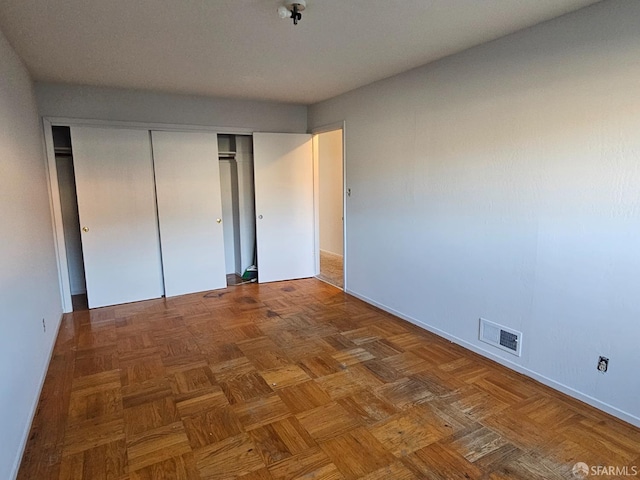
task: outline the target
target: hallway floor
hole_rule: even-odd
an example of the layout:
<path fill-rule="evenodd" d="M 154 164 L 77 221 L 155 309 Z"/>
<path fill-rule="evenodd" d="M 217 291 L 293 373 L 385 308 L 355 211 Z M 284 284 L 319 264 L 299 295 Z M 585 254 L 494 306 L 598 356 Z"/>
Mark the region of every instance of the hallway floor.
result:
<path fill-rule="evenodd" d="M 316 277 L 339 288 L 344 288 L 343 273 L 343 256 L 320 250 L 320 274 Z"/>

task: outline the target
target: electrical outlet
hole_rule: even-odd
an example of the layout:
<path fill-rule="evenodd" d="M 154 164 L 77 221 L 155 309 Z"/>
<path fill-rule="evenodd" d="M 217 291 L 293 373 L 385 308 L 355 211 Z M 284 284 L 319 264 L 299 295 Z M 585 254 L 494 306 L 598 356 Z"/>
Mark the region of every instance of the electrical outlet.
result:
<path fill-rule="evenodd" d="M 42 320 L 43 332 L 46 333 L 46 323 L 44 317 Z"/>
<path fill-rule="evenodd" d="M 608 371 L 609 358 L 603 357 L 605 356 L 600 356 L 599 359 L 598 363 L 597 368 L 599 372 L 604 373 Z"/>

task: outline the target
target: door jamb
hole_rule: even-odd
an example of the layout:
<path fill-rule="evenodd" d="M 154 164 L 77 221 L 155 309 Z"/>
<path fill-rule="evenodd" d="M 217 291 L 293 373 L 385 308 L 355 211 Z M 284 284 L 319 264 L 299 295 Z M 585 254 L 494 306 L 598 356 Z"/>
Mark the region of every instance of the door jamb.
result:
<path fill-rule="evenodd" d="M 48 118 L 42 118 L 43 124 L 45 148 L 45 163 L 48 180 L 48 187 L 50 195 L 54 241 L 56 256 L 63 313 L 68 313 L 73 311 L 68 264 L 62 217 L 62 211 L 53 138 L 52 128 L 53 124 Z"/>

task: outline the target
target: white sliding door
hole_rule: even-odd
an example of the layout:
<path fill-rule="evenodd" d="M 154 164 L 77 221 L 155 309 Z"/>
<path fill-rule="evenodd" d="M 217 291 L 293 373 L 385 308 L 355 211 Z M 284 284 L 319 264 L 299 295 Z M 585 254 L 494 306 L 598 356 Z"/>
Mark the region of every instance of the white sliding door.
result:
<path fill-rule="evenodd" d="M 216 133 L 152 131 L 158 209 L 166 296 L 172 296 L 226 287 L 223 228 L 217 138 Z"/>
<path fill-rule="evenodd" d="M 71 127 L 71 132 L 82 243 L 89 308 L 99 307 L 160 297 L 164 294 L 156 210 L 153 167 L 149 131 L 141 130 L 111 128 Z"/>
<path fill-rule="evenodd" d="M 311 135 L 303 134 L 289 134 L 255 133 L 253 137 L 254 143 L 254 160 L 258 274 L 259 282 L 266 282 L 311 277 L 315 275 L 313 168 Z"/>

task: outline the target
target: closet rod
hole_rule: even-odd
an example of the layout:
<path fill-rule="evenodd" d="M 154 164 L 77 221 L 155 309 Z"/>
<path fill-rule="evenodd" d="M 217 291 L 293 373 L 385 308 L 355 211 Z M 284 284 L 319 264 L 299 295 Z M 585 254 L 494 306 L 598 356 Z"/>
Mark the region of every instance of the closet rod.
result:
<path fill-rule="evenodd" d="M 64 147 L 56 146 L 58 147 L 54 147 L 54 153 L 57 155 L 69 155 L 69 157 L 72 153 L 72 148 L 70 147 Z"/>

